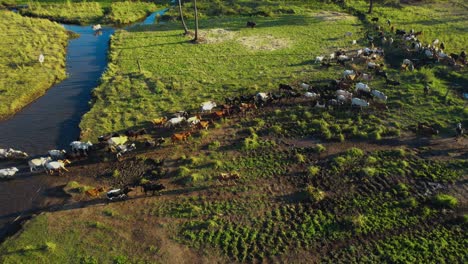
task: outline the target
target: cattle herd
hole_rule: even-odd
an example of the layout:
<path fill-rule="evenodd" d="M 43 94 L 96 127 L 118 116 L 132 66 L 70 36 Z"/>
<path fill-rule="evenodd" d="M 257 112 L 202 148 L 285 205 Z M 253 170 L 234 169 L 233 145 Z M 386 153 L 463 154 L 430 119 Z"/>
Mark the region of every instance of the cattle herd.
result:
<path fill-rule="evenodd" d="M 387 96 L 381 91 L 371 88 L 369 83 L 375 78 L 384 78 L 386 86 L 399 86 L 400 82 L 389 78 L 383 62 L 384 52 L 384 47 L 401 49 L 406 56 L 401 65 L 401 71 L 411 70 L 428 64 L 441 63 L 450 66 L 457 70 L 463 68 L 467 63 L 466 52 L 445 54 L 446 44 L 437 39 L 427 44 L 422 43 L 418 38 L 423 32 L 416 32 L 412 29 L 408 32 L 393 27 L 388 19 L 386 25 L 390 30 L 384 33 L 384 27 L 377 25 L 379 18 L 371 20 L 375 23 L 373 37 L 369 31 L 366 36 L 369 46 L 361 49 L 346 50 L 340 49 L 328 55 L 317 56 L 314 61 L 322 67 L 329 67 L 334 64 L 345 68 L 341 76 L 337 79 L 326 81 L 320 85 L 314 85 L 304 82 L 300 82 L 293 84 L 279 84 L 278 90 L 225 98 L 224 104 L 219 105 L 213 101 L 207 101 L 203 103 L 193 116 L 188 111 L 179 111 L 168 117 L 162 117 L 151 120 L 154 130 L 162 129 L 173 131 L 170 137 L 172 144 L 185 141 L 197 130 L 207 130 L 211 124 L 222 118 L 227 118 L 234 116 L 244 117 L 249 113 L 257 109 L 289 100 L 293 102 L 303 100 L 318 109 L 339 109 L 345 107 L 359 111 L 373 106 L 376 110 L 387 110 Z M 60 175 L 73 160 L 80 157 L 86 157 L 93 144 L 89 142 L 74 141 L 69 144 L 72 150 L 70 154 L 63 150 L 50 150 L 47 157 L 40 157 L 29 160 L 28 163 L 31 173 L 42 167 L 49 174 L 56 172 Z M 98 146 L 105 147 L 108 151 L 113 152 L 119 161 L 125 154 L 136 149 L 135 143 L 127 143 L 129 139 L 137 140 L 141 136 L 148 134 L 146 127 L 135 130 L 127 130 L 124 135 L 117 133 L 109 133 L 98 138 Z M 11 149 L 0 149 L 0 158 L 7 159 L 29 158 L 25 152 Z M 125 198 L 133 188 L 127 186 L 120 189 L 115 189 L 107 192 L 107 199 L 112 200 Z M 143 191 L 153 193 L 165 189 L 164 185 L 150 182 L 142 185 Z M 434 135 L 440 132 L 427 124 L 419 123 L 416 129 L 425 134 Z M 12 178 L 19 170 L 15 167 L 0 169 L 0 178 Z M 145 145 L 149 147 L 160 147 L 166 140 L 162 137 L 146 139 Z M 219 176 L 218 181 L 229 181 L 239 179 L 239 173 L 223 173 Z M 90 197 L 103 191 L 103 187 L 88 190 Z M 460 122 L 456 128 L 457 135 L 463 135 L 464 131 Z M 248 21 L 247 26 L 254 28 L 256 23 Z M 423 92 L 428 93 L 429 88 L 426 84 Z M 347 32 L 344 37 L 350 37 L 353 33 Z M 351 44 L 356 45 L 356 39 Z"/>

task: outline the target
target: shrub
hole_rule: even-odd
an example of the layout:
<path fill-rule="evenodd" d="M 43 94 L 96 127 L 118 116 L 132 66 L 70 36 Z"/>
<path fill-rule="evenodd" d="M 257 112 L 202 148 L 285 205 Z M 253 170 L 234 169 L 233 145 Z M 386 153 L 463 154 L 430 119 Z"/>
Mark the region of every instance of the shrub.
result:
<path fill-rule="evenodd" d="M 450 195 L 446 194 L 439 194 L 435 196 L 434 196 L 432 200 L 433 204 L 438 207 L 445 208 L 454 208 L 457 206 L 458 202 L 458 200 L 454 197 Z"/>
<path fill-rule="evenodd" d="M 361 171 L 361 172 L 363 176 L 371 177 L 375 175 L 377 171 L 376 168 L 372 167 L 364 167 Z"/>
<path fill-rule="evenodd" d="M 327 149 L 321 144 L 317 144 L 315 147 L 315 152 L 319 154 L 325 151 Z"/>
<path fill-rule="evenodd" d="M 318 202 L 324 199 L 325 197 L 325 192 L 322 191 L 315 187 L 311 185 L 308 185 L 305 189 L 307 195 L 310 201 L 314 203 Z"/>
<path fill-rule="evenodd" d="M 115 169 L 112 174 L 112 177 L 115 178 L 119 178 L 121 174 L 120 174 L 119 170 Z"/>
<path fill-rule="evenodd" d="M 367 162 L 369 164 L 373 164 L 377 162 L 378 161 L 376 157 L 370 156 L 368 156 L 367 159 L 366 163 Z"/>
<path fill-rule="evenodd" d="M 208 149 L 211 150 L 217 150 L 221 145 L 222 144 L 218 141 L 214 141 L 212 142 L 208 145 Z"/>
<path fill-rule="evenodd" d="M 318 174 L 320 171 L 320 167 L 318 166 L 310 166 L 308 169 L 308 175 L 313 177 L 314 176 L 318 175 Z"/>
<path fill-rule="evenodd" d="M 300 163 L 305 163 L 306 159 L 305 156 L 299 153 L 298 152 L 295 156 L 297 162 Z"/>
<path fill-rule="evenodd" d="M 403 207 L 414 208 L 416 208 L 418 206 L 418 202 L 417 201 L 414 197 L 409 197 L 411 198 L 408 198 L 402 201 L 401 203 Z"/>
<path fill-rule="evenodd" d="M 47 251 L 54 252 L 57 246 L 55 243 L 51 242 L 46 242 L 43 248 L 43 249 Z"/>
<path fill-rule="evenodd" d="M 349 157 L 358 158 L 364 156 L 364 154 L 363 150 L 354 147 L 349 149 L 346 152 L 346 153 Z"/>
<path fill-rule="evenodd" d="M 191 171 L 190 169 L 184 166 L 180 166 L 177 173 L 178 176 L 185 177 L 190 175 Z"/>
<path fill-rule="evenodd" d="M 381 131 L 376 130 L 372 132 L 369 135 L 370 138 L 374 140 L 381 140 L 382 138 L 380 132 Z"/>

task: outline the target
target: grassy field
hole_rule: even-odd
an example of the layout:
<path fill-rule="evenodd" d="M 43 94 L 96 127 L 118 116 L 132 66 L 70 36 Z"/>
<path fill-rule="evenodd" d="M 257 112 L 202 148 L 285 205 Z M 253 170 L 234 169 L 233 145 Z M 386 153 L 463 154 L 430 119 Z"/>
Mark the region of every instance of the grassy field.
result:
<path fill-rule="evenodd" d="M 65 23 L 78 24 L 88 24 L 97 22 L 104 16 L 104 12 L 101 6 L 98 2 L 81 2 L 75 3 L 69 2 L 60 4 L 56 3 L 50 3 L 32 2 L 28 4 L 28 9 L 22 9 L 21 12 L 24 15 L 45 18 L 56 21 Z"/>
<path fill-rule="evenodd" d="M 92 138 L 106 131 L 122 130 L 128 127 L 141 126 L 147 121 L 173 111 L 184 109 L 197 109 L 200 103 L 209 99 L 222 100 L 227 96 L 235 96 L 241 93 L 249 93 L 276 89 L 279 82 L 289 82 L 296 79 L 309 80 L 313 76 L 317 78 L 330 78 L 336 71 L 320 71 L 312 67 L 311 61 L 315 56 L 346 45 L 349 41 L 340 37 L 347 31 L 357 32 L 356 19 L 342 14 L 335 17 L 329 11 L 298 16 L 286 16 L 258 19 L 259 27 L 254 30 L 245 28 L 245 19 L 239 18 L 218 19 L 203 21 L 201 25 L 207 43 L 199 45 L 189 43 L 190 39 L 181 35 L 178 23 L 162 26 L 162 30 L 154 31 L 147 27 L 135 32 L 118 31 L 112 39 L 109 69 L 102 78 L 103 83 L 93 92 L 95 101 L 92 110 L 84 116 L 81 126 L 86 138 Z"/>
<path fill-rule="evenodd" d="M 364 36 L 356 34 L 359 30 L 357 20 L 346 16 L 335 16 L 330 13 L 317 11 L 302 14 L 257 19 L 259 26 L 253 30 L 244 28 L 245 18 L 221 18 L 202 21 L 202 31 L 206 39 L 206 44 L 191 45 L 188 38 L 179 35 L 178 25 L 168 24 L 155 31 L 151 27 L 141 28 L 131 32 L 118 32 L 114 38 L 111 47 L 111 63 L 108 71 L 103 78 L 103 84 L 94 91 L 95 100 L 93 108 L 84 118 L 81 126 L 84 138 L 91 139 L 105 132 L 122 130 L 126 128 L 144 126 L 148 120 L 182 109 L 197 109 L 201 102 L 211 99 L 222 101 L 224 97 L 275 90 L 279 83 L 294 83 L 304 81 L 318 81 L 339 78 L 343 68 L 335 67 L 325 70 L 313 65 L 314 56 L 326 54 L 339 48 L 358 49 L 350 46 L 351 39 L 342 37 L 345 31 L 354 32 L 358 37 L 359 44 L 365 44 Z M 425 67 L 414 73 L 402 73 L 397 70 L 403 58 L 397 48 L 387 48 L 390 77 L 403 83 L 399 89 L 388 87 L 382 79 L 371 81 L 371 87 L 382 91 L 389 96 L 388 104 L 390 111 L 377 114 L 377 118 L 387 120 L 381 125 L 385 126 L 391 122 L 408 130 L 417 121 L 434 123 L 440 130 L 451 133 L 454 124 L 464 120 L 468 114 L 460 95 L 464 84 L 468 82 L 465 72 L 456 72 L 444 66 Z M 448 25 L 434 28 L 422 37 L 424 42 L 437 34 L 441 40 L 450 35 L 449 49 L 458 53 L 466 42 L 467 32 L 460 29 L 465 21 L 446 17 Z M 410 6 L 403 9 L 402 14 L 414 12 L 428 13 L 431 9 L 427 7 Z M 418 30 L 424 26 L 425 22 L 417 20 L 403 22 Z M 430 97 L 424 97 L 423 88 L 427 83 L 433 89 Z M 458 8 L 448 8 L 445 12 L 459 16 Z M 376 13 L 383 12 L 391 13 L 389 8 L 376 8 Z M 401 23 L 395 17 L 388 15 L 396 23 Z M 400 19 L 409 17 L 401 14 Z M 454 30 L 448 31 L 451 26 Z"/>
<path fill-rule="evenodd" d="M 152 12 L 156 11 L 157 9 L 156 5 L 152 3 L 140 2 L 116 2 L 112 3 L 106 16 L 104 19 L 106 23 L 117 24 L 127 24 L 138 21 L 148 15 Z"/>
<path fill-rule="evenodd" d="M 85 207 L 86 202 L 95 203 L 84 195 L 77 195 L 74 200 L 82 204 L 85 208 L 43 214 L 29 222 L 21 234 L 6 241 L 0 247 L 0 260 L 4 263 L 36 262 L 117 263 L 176 262 L 180 263 L 233 262 L 304 262 L 304 257 L 309 261 L 331 263 L 354 261 L 369 263 L 387 261 L 406 262 L 463 262 L 466 257 L 466 217 L 460 209 L 467 204 L 466 196 L 452 191 L 466 179 L 468 163 L 463 157 L 467 152 L 446 141 L 433 144 L 429 147 L 414 148 L 407 142 L 408 147 L 396 147 L 392 144 L 355 143 L 326 143 L 322 146 L 309 142 L 296 147 L 285 143 L 297 140 L 294 135 L 273 136 L 263 130 L 273 126 L 270 120 L 264 120 L 263 115 L 271 114 L 275 107 L 268 107 L 261 113 L 254 113 L 240 122 L 235 117 L 219 122 L 207 132 L 197 133 L 188 143 L 175 145 L 168 144 L 159 149 L 147 150 L 121 163 L 110 163 L 90 165 L 83 168 L 70 168 L 69 180 L 89 182 L 94 180 L 94 186 L 146 180 L 158 180 L 169 188 L 160 196 L 148 197 L 138 190 L 132 193 L 129 201 Z M 237 171 L 242 177 L 236 184 L 216 181 L 218 173 Z M 165 158 L 167 174 L 161 176 L 146 164 Z M 258 145 L 245 144 L 246 133 L 257 134 L 254 138 Z M 132 178 L 136 169 L 141 171 L 136 178 Z"/>
<path fill-rule="evenodd" d="M 53 22 L 47 20 L 41 19 L 26 18 L 12 12 L 6 11 L 0 11 L 0 28 L 2 36 L 0 66 L 1 77 L 0 78 L 0 119 L 3 119 L 13 114 L 45 93 L 48 88 L 65 78 L 65 59 L 66 47 L 69 37 L 63 27 Z M 42 66 L 39 62 L 38 59 L 41 52 L 46 57 Z"/>
<path fill-rule="evenodd" d="M 157 10 L 157 6 L 153 3 L 145 2 L 128 2 L 130 1 L 114 2 L 110 1 L 82 2 L 49 1 L 44 3 L 45 2 L 28 2 L 28 8 L 24 9 L 20 9 L 23 15 L 46 18 L 51 20 L 65 23 L 78 24 L 84 25 L 94 23 L 106 23 L 119 25 L 132 23 L 142 19 L 153 11 Z"/>

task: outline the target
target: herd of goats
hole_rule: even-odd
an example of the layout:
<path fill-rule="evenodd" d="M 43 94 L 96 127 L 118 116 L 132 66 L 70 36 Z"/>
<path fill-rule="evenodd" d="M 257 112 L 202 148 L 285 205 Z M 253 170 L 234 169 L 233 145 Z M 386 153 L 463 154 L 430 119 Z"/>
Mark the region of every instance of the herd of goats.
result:
<path fill-rule="evenodd" d="M 383 27 L 377 25 L 379 19 L 371 19 L 375 24 L 375 38 L 368 32 L 366 37 L 370 47 L 349 51 L 341 49 L 326 56 L 317 56 L 314 61 L 322 67 L 329 67 L 334 63 L 345 68 L 339 79 L 329 81 L 327 85 L 317 86 L 302 82 L 294 85 L 280 84 L 278 90 L 274 92 L 259 92 L 255 94 L 232 97 L 227 97 L 224 104 L 218 105 L 213 101 L 208 101 L 201 104 L 197 114 L 192 116 L 186 111 L 177 112 L 169 118 L 163 117 L 151 120 L 155 128 L 165 128 L 173 131 L 170 138 L 173 144 L 182 141 L 186 141 L 196 129 L 205 131 L 216 120 L 234 115 L 244 116 L 256 109 L 287 100 L 295 100 L 299 98 L 310 101 L 315 108 L 324 109 L 342 107 L 346 105 L 359 110 L 370 107 L 371 103 L 377 110 L 387 110 L 386 102 L 388 98 L 383 92 L 370 87 L 369 82 L 376 77 L 384 78 L 387 86 L 400 86 L 400 81 L 390 79 L 384 68 L 383 60 L 385 47 L 400 48 L 408 57 L 401 63 L 401 70 L 411 70 L 432 63 L 442 63 L 458 70 L 467 64 L 466 52 L 462 51 L 459 55 L 452 53 L 448 55 L 444 53 L 445 44 L 437 39 L 426 45 L 416 38 L 423 32 L 408 31 L 393 28 L 389 19 L 387 22 L 390 32 L 384 34 Z M 68 153 L 64 150 L 50 150 L 47 157 L 40 157 L 29 160 L 28 163 L 31 173 L 41 167 L 48 173 L 67 171 L 65 167 L 72 160 L 78 156 L 86 156 L 89 149 L 94 145 L 90 142 L 73 141 L 70 145 L 72 153 Z M 100 136 L 98 140 L 100 146 L 104 146 L 110 151 L 115 153 L 118 160 L 126 153 L 136 149 L 135 143 L 128 143 L 129 139 L 136 139 L 140 136 L 147 134 L 146 128 L 135 130 L 127 130 L 124 135 L 116 133 Z M 0 159 L 15 158 L 29 158 L 26 153 L 12 149 L 0 149 Z M 108 191 L 107 196 L 110 200 L 125 197 L 132 189 L 128 187 Z M 15 166 L 10 168 L 0 169 L 0 178 L 12 178 L 18 170 Z M 152 191 L 159 191 L 165 188 L 162 184 L 149 183 L 142 186 L 145 192 Z M 156 139 L 146 139 L 145 145 L 149 147 L 157 147 L 164 143 L 165 139 L 161 137 Z M 240 179 L 238 173 L 222 173 L 218 179 L 226 181 Z M 438 134 L 437 130 L 425 124 L 420 123 L 417 129 L 430 134 Z M 460 122 L 456 128 L 457 134 L 462 136 L 464 132 Z M 88 190 L 91 196 L 99 190 L 98 189 Z M 429 87 L 425 85 L 424 92 L 429 93 Z M 346 32 L 345 37 L 353 36 L 351 32 Z M 175 133 L 176 128 L 186 131 Z M 381 47 L 375 47 L 375 43 L 379 43 Z M 353 40 L 354 46 L 357 41 Z"/>

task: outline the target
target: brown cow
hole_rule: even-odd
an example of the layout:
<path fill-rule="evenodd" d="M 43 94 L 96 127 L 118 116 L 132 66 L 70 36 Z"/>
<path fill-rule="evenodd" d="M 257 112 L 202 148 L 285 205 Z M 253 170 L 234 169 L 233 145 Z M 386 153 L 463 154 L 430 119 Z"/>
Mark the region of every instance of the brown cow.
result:
<path fill-rule="evenodd" d="M 162 127 L 166 122 L 167 121 L 167 117 L 163 117 L 159 118 L 151 120 L 151 122 L 152 122 L 154 126 Z"/>
<path fill-rule="evenodd" d="M 104 188 L 102 187 L 98 187 L 96 188 L 95 188 L 88 190 L 85 192 L 88 196 L 93 197 L 97 197 L 102 192 L 104 192 Z"/>
<path fill-rule="evenodd" d="M 220 173 L 220 175 L 218 177 L 218 181 L 223 182 L 221 181 L 225 181 L 228 182 L 232 180 L 234 183 L 235 185 L 235 180 L 241 179 L 239 173 L 235 172 L 231 172 L 233 173 Z"/>
<path fill-rule="evenodd" d="M 171 136 L 171 140 L 173 144 L 178 141 L 186 141 L 187 139 L 191 134 L 191 132 L 189 131 L 180 133 L 175 133 Z"/>
<path fill-rule="evenodd" d="M 203 129 L 208 130 L 208 129 L 210 122 L 211 121 L 201 121 L 197 124 L 197 128 L 199 129 Z"/>
<path fill-rule="evenodd" d="M 214 119 L 218 119 L 222 118 L 225 114 L 225 111 L 221 110 L 222 111 L 216 111 L 212 113 L 212 118 Z"/>

